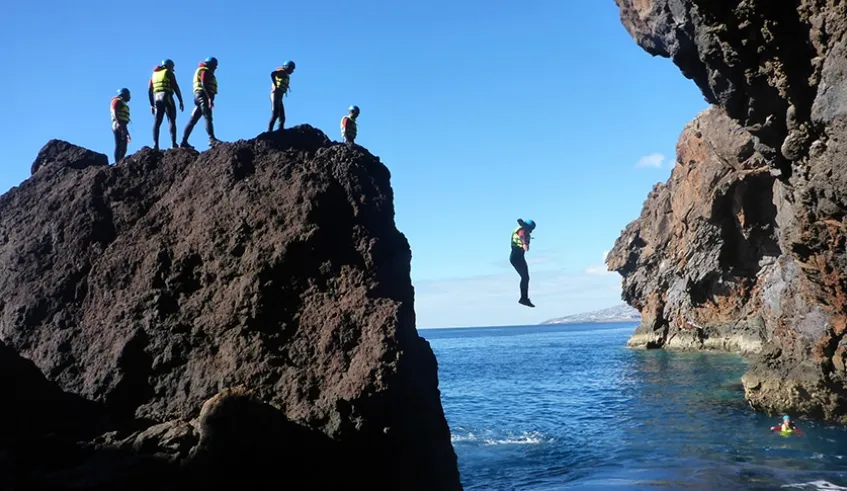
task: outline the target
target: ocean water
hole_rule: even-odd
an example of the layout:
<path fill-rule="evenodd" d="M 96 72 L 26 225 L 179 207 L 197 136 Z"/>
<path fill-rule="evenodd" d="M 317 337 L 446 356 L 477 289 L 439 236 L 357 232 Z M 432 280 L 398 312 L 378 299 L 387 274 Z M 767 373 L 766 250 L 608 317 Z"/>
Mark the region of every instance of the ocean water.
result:
<path fill-rule="evenodd" d="M 442 400 L 457 455 L 463 484 L 466 490 L 653 489 L 847 489 L 847 431 L 843 427 L 796 419 L 804 435 L 781 436 L 768 430 L 781 419 L 753 412 L 744 400 L 740 379 L 747 365 L 739 356 L 728 354 L 628 350 L 625 345 L 636 324 L 610 324 L 419 330 L 430 343 L 438 359 Z"/>

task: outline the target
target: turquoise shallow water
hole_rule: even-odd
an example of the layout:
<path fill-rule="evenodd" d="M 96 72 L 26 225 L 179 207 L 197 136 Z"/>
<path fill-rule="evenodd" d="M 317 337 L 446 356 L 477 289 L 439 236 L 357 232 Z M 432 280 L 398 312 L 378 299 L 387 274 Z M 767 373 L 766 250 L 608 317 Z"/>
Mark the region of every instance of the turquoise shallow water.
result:
<path fill-rule="evenodd" d="M 847 489 L 847 429 L 798 419 L 805 436 L 782 437 L 767 430 L 779 420 L 753 412 L 745 402 L 739 380 L 747 365 L 738 355 L 698 353 L 681 354 L 627 349 L 625 344 L 636 324 L 611 324 L 419 330 L 430 343 L 438 359 L 442 399 L 466 490 L 651 489 Z"/>

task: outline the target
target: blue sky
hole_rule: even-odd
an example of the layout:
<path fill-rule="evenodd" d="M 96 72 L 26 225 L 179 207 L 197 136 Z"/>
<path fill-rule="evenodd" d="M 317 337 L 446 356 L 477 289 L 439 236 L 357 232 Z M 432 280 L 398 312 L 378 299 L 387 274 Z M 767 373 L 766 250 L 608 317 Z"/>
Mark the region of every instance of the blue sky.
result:
<path fill-rule="evenodd" d="M 338 140 L 338 121 L 351 103 L 361 106 L 358 142 L 382 159 L 392 172 L 397 224 L 412 244 L 418 327 L 533 324 L 554 317 L 619 304 L 620 276 L 606 272 L 601 261 L 624 226 L 637 216 L 651 187 L 669 176 L 676 142 L 684 125 L 708 106 L 694 84 L 682 76 L 669 60 L 649 56 L 625 33 L 613 0 L 516 2 L 510 1 L 351 2 L 343 1 L 210 3 L 197 1 L 120 3 L 97 1 L 63 2 L 35 0 L 11 3 L 0 18 L 0 38 L 9 75 L 0 79 L 5 101 L 0 116 L 0 138 L 5 160 L 0 169 L 0 193 L 26 179 L 34 156 L 49 139 L 58 138 L 113 155 L 108 106 L 115 90 L 126 85 L 133 92 L 130 153 L 153 143 L 146 89 L 152 67 L 165 57 L 173 59 L 187 107 L 177 118 L 179 139 L 191 109 L 191 77 L 198 61 L 216 55 L 220 89 L 215 108 L 216 135 L 226 141 L 250 138 L 265 130 L 269 117 L 269 71 L 290 58 L 298 64 L 286 102 L 287 126 L 308 122 Z M 537 308 L 518 306 L 518 277 L 508 262 L 508 240 L 519 216 L 538 222 L 530 254 L 530 295 Z M 200 150 L 207 148 L 202 120 L 190 140 Z M 168 139 L 166 122 L 162 127 L 163 144 Z"/>

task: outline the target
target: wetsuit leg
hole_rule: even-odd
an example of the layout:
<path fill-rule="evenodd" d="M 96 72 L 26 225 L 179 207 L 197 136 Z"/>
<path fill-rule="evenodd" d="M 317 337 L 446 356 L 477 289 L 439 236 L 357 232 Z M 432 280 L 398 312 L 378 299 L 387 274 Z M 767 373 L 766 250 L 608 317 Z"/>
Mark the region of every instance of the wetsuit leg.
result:
<path fill-rule="evenodd" d="M 169 126 L 169 131 L 171 138 L 172 147 L 177 148 L 177 139 L 176 116 L 176 108 L 173 96 L 170 93 L 166 99 L 165 114 L 167 115 Z"/>
<path fill-rule="evenodd" d="M 200 105 L 199 98 L 203 96 L 195 92 L 194 102 L 195 106 L 192 112 L 189 120 L 184 130 L 182 141 L 183 145 L 188 143 L 188 139 L 194 127 L 199 120 L 203 114 Z"/>
<path fill-rule="evenodd" d="M 271 95 L 272 109 L 272 115 L 269 124 L 268 132 L 272 132 L 276 121 L 278 117 L 280 121 L 280 129 L 284 129 L 285 117 L 284 108 L 282 100 L 283 100 L 283 95 L 282 91 L 272 91 Z"/>
<path fill-rule="evenodd" d="M 525 259 L 525 255 L 523 250 L 513 248 L 510 257 L 510 262 L 513 266 L 520 276 L 520 288 L 521 300 L 528 300 L 528 291 L 529 277 L 528 266 Z"/>
<path fill-rule="evenodd" d="M 154 109 L 155 107 L 155 116 L 153 132 L 154 149 L 159 149 L 159 139 L 160 129 L 165 113 L 165 106 L 164 93 L 160 92 L 155 94 Z"/>
<path fill-rule="evenodd" d="M 206 126 L 206 131 L 211 141 L 212 140 L 216 140 L 214 133 L 213 119 L 212 114 L 212 110 L 210 106 L 209 101 L 202 93 L 197 93 L 195 96 L 195 100 L 200 102 L 196 102 L 201 111 L 202 116 L 205 118 Z"/>
<path fill-rule="evenodd" d="M 127 139 L 125 131 L 117 123 L 113 123 L 113 132 L 115 139 L 115 163 L 121 160 L 126 155 L 127 149 Z"/>
<path fill-rule="evenodd" d="M 282 98 L 283 94 L 279 94 L 279 129 L 281 129 L 285 128 L 285 104 L 286 103 L 282 102 Z"/>

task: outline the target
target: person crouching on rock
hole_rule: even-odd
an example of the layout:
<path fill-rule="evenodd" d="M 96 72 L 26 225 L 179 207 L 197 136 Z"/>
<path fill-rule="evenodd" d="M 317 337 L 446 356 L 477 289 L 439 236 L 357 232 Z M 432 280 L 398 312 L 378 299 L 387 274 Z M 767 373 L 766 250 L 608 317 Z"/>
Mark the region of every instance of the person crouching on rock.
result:
<path fill-rule="evenodd" d="M 356 120 L 360 112 L 359 107 L 354 105 L 350 106 L 348 114 L 343 117 L 340 124 L 341 132 L 344 143 L 352 146 L 357 135 L 357 125 Z"/>
<path fill-rule="evenodd" d="M 130 137 L 127 126 L 130 120 L 130 110 L 127 103 L 131 100 L 131 95 L 129 89 L 125 88 L 120 88 L 117 93 L 118 95 L 112 98 L 110 108 L 112 126 L 115 142 L 115 164 L 126 155 L 128 142 L 130 141 Z"/>
<path fill-rule="evenodd" d="M 525 254 L 529 249 L 531 238 L 531 233 L 536 227 L 534 220 L 527 220 L 517 219 L 519 226 L 513 233 L 511 239 L 511 247 L 510 262 L 516 270 L 520 276 L 520 298 L 518 303 L 530 307 L 534 307 L 528 296 L 529 275 L 527 263 L 525 259 Z"/>
<path fill-rule="evenodd" d="M 279 119 L 279 129 L 283 130 L 285 122 L 285 111 L 283 101 L 283 97 L 289 92 L 290 86 L 290 75 L 294 72 L 296 65 L 294 62 L 289 60 L 275 70 L 270 74 L 272 82 L 271 103 L 272 101 L 272 115 L 269 124 L 268 132 L 272 132 L 277 118 Z"/>
<path fill-rule="evenodd" d="M 218 60 L 214 57 L 208 57 L 205 61 L 200 63 L 195 73 L 193 82 L 195 107 L 186 126 L 180 146 L 184 148 L 194 148 L 188 144 L 188 139 L 194 127 L 201 117 L 205 117 L 206 123 L 206 130 L 209 137 L 209 145 L 213 146 L 219 143 L 214 134 L 212 111 L 214 107 L 214 100 L 218 90 L 217 80 L 215 74 L 218 64 Z"/>

